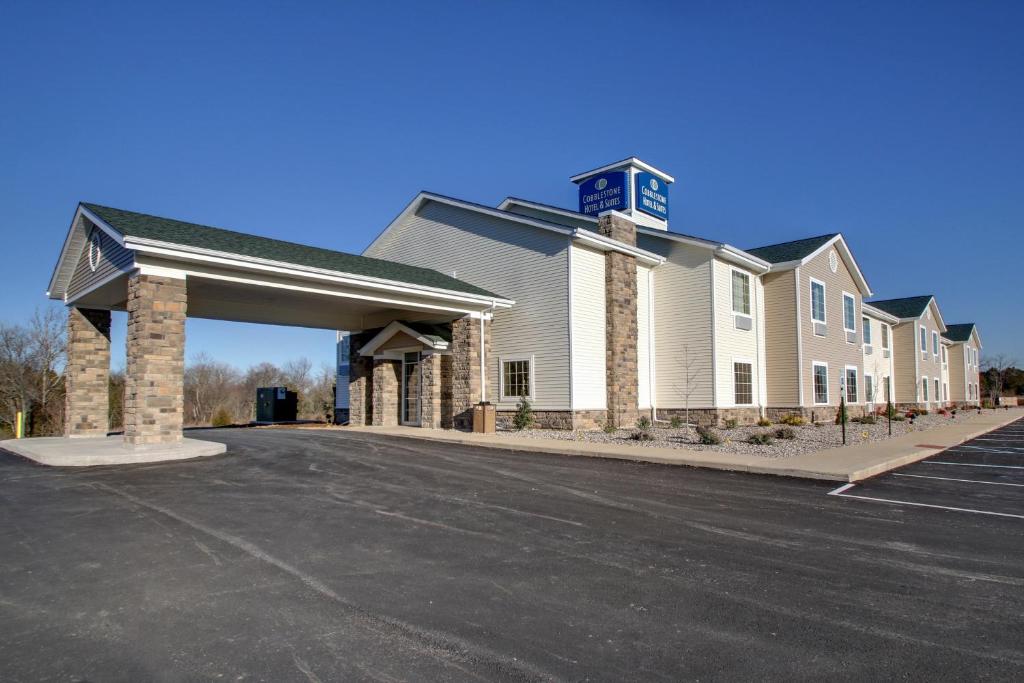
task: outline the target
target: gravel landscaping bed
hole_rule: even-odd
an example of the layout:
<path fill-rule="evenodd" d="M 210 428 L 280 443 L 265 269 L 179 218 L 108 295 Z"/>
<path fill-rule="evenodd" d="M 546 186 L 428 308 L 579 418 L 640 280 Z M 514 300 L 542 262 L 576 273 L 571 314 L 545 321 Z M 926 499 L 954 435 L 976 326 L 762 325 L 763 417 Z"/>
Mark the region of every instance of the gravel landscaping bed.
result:
<path fill-rule="evenodd" d="M 665 447 L 728 453 L 738 453 L 762 456 L 768 458 L 783 458 L 842 446 L 841 426 L 832 424 L 819 423 L 791 428 L 795 435 L 793 439 L 773 438 L 772 444 L 764 445 L 746 443 L 752 434 L 773 434 L 784 426 L 776 423 L 769 427 L 745 426 L 712 429 L 722 440 L 721 445 L 705 445 L 700 443 L 695 429 L 690 427 L 678 428 L 656 427 L 649 430 L 654 439 L 643 441 L 631 439 L 637 429 L 621 429 L 611 433 L 596 430 L 576 431 L 531 429 L 518 431 L 499 431 L 498 434 L 531 438 L 595 443 L 627 445 L 637 447 Z M 847 445 L 889 439 L 887 421 L 880 419 L 874 424 L 847 423 Z M 911 432 L 923 432 L 964 418 L 931 414 L 918 417 L 912 424 L 909 420 L 892 423 L 892 435 L 897 436 Z"/>

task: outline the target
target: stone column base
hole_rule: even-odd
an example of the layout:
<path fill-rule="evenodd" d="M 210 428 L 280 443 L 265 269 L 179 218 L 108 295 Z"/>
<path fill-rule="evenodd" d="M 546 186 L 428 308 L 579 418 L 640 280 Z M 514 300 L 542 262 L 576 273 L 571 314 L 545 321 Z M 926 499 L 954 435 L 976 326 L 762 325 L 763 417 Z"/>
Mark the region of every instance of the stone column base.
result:
<path fill-rule="evenodd" d="M 65 374 L 65 414 L 64 435 L 70 437 L 106 437 L 109 427 L 109 386 L 111 313 L 105 310 L 83 309 L 71 306 L 68 311 L 67 328 L 67 358 Z"/>

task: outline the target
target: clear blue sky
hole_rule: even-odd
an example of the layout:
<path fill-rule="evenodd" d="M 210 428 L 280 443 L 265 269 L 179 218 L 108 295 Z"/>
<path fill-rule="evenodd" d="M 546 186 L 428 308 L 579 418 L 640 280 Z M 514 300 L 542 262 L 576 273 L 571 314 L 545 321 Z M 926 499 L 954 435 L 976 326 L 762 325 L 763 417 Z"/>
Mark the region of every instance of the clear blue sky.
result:
<path fill-rule="evenodd" d="M 43 293 L 77 201 L 85 200 L 359 253 L 421 188 L 492 204 L 510 194 L 575 207 L 571 174 L 634 154 L 674 175 L 671 228 L 748 247 L 834 231 L 846 234 L 878 297 L 936 293 L 947 322 L 978 321 L 988 352 L 1007 352 L 1024 362 L 1024 236 L 1024 2 L 903 3 L 646 2 L 631 11 L 629 3 L 506 3 L 14 2 L 6 0 L 0 13 L 0 191 L 6 252 L 2 318 L 20 321 L 45 300 Z M 187 328 L 189 356 L 201 350 L 239 365 L 306 355 L 317 364 L 333 360 L 333 333 L 191 320 Z M 123 317 L 115 320 L 117 355 L 123 354 Z"/>

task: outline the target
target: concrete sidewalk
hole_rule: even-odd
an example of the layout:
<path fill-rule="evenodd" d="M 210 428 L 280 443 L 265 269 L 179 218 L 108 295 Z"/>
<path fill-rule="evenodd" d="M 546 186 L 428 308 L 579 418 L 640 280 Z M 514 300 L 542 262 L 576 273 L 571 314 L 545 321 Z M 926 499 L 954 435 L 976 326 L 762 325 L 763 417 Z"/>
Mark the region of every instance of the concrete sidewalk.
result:
<path fill-rule="evenodd" d="M 517 437 L 509 434 L 489 435 L 408 427 L 345 427 L 346 430 L 507 450 L 628 460 L 835 481 L 856 482 L 922 459 L 1024 417 L 1024 408 L 1011 408 L 958 417 L 948 425 L 925 431 L 910 433 L 883 441 L 833 448 L 786 458 L 767 458 L 762 456 L 669 448 L 617 445 Z"/>

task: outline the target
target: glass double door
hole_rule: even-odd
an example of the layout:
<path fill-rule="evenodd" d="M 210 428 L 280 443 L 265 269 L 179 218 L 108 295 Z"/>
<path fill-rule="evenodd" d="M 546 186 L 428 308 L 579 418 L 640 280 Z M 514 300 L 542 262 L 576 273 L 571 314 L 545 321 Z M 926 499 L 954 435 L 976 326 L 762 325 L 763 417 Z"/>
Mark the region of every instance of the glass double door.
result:
<path fill-rule="evenodd" d="M 421 421 L 420 414 L 422 380 L 421 375 L 420 352 L 408 352 L 403 355 L 400 412 L 401 423 L 404 425 L 419 426 Z"/>

